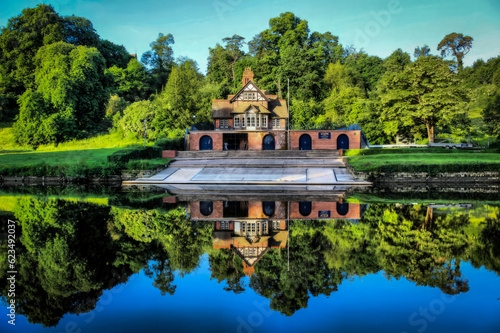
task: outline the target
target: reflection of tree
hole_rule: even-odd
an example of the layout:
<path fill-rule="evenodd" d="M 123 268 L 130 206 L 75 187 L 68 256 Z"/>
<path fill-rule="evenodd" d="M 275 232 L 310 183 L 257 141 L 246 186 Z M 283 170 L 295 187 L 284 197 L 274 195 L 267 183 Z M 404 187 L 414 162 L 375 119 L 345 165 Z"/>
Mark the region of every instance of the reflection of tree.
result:
<path fill-rule="evenodd" d="M 17 264 L 18 272 L 16 279 L 16 297 L 18 313 L 26 316 L 31 323 L 40 323 L 46 326 L 55 326 L 65 313 L 83 313 L 93 310 L 104 289 L 113 288 L 116 284 L 126 281 L 133 270 L 129 260 L 123 260 L 132 256 L 144 265 L 146 253 L 142 253 L 140 244 L 126 244 L 129 240 L 123 239 L 120 245 L 113 244 L 112 237 L 121 237 L 116 233 L 108 233 L 109 207 L 85 203 L 78 203 L 54 199 L 48 200 L 20 199 L 15 208 L 15 217 L 21 227 L 20 240 L 16 245 Z M 2 275 L 1 287 L 2 295 L 6 295 L 7 286 Z"/>
<path fill-rule="evenodd" d="M 168 253 L 168 257 L 169 265 L 182 276 L 189 273 L 199 266 L 200 256 L 204 253 L 203 246 L 210 243 L 211 230 L 210 225 L 201 225 L 195 228 L 187 218 L 185 212 L 181 208 L 177 208 L 165 213 L 155 210 L 151 210 L 146 212 L 142 211 L 121 209 L 113 209 L 114 223 L 116 229 L 122 231 L 130 237 L 139 241 L 148 242 L 154 241 L 161 245 L 161 248 Z"/>
<path fill-rule="evenodd" d="M 472 262 L 475 267 L 485 266 L 486 268 L 494 271 L 498 274 L 500 274 L 500 218 L 496 217 L 497 218 L 488 218 L 485 224 L 486 224 L 479 237 L 478 242 L 472 252 Z"/>
<path fill-rule="evenodd" d="M 325 258 L 328 265 L 331 269 L 338 270 L 349 276 L 363 276 L 367 274 L 374 273 L 380 270 L 374 251 L 373 243 L 370 237 L 370 230 L 368 225 L 364 224 L 356 225 L 352 225 L 346 220 L 336 220 L 328 222 L 324 232 L 332 245 L 325 253 Z"/>
<path fill-rule="evenodd" d="M 153 286 L 159 289 L 163 296 L 167 294 L 174 295 L 177 285 L 173 285 L 174 279 L 174 271 L 172 268 L 168 259 L 168 255 L 163 251 L 158 251 L 152 258 L 152 260 L 149 264 L 145 269 L 145 274 L 150 277 L 154 277 Z"/>
<path fill-rule="evenodd" d="M 211 274 L 211 279 L 216 279 L 219 283 L 225 280 L 228 285 L 223 290 L 232 291 L 237 294 L 242 293 L 245 289 L 241 280 L 244 277 L 242 259 L 229 249 L 220 249 L 218 250 L 214 250 L 210 253 L 209 258 Z"/>
<path fill-rule="evenodd" d="M 386 274 L 397 279 L 404 277 L 420 285 L 438 287 L 444 292 L 450 294 L 456 294 L 468 291 L 468 284 L 461 278 L 460 263 L 460 258 L 464 256 L 469 245 L 469 241 L 463 230 L 464 226 L 468 224 L 467 217 L 450 215 L 432 220 L 429 216 L 426 207 L 418 205 L 414 206 L 388 206 L 379 218 L 372 219 L 373 239 L 379 264 Z"/>
<path fill-rule="evenodd" d="M 251 278 L 250 286 L 260 295 L 271 299 L 271 308 L 289 316 L 293 314 L 299 309 L 307 307 L 309 296 L 328 295 L 337 290 L 337 285 L 343 280 L 342 273 L 329 270 L 325 262 L 324 252 L 329 244 L 324 235 L 319 231 L 314 229 L 309 232 L 298 234 L 293 238 L 290 244 L 290 270 L 288 271 L 287 255 L 285 251 L 281 250 L 269 251 L 259 262 L 256 266 L 256 272 Z"/>

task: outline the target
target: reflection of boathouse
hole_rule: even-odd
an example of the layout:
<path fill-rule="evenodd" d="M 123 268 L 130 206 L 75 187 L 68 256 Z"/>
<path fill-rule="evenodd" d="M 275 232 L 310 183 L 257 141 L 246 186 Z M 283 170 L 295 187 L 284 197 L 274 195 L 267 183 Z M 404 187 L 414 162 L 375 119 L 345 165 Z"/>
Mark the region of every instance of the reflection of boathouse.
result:
<path fill-rule="evenodd" d="M 189 202 L 188 211 L 191 220 L 245 220 L 260 219 L 281 220 L 292 219 L 290 220 L 309 219 L 360 219 L 366 205 L 362 205 L 357 203 L 347 203 L 340 201 L 292 201 L 288 202 L 276 201 L 193 201 Z"/>
<path fill-rule="evenodd" d="M 244 272 L 247 276 L 253 274 L 255 265 L 270 248 L 285 248 L 287 243 L 288 233 L 286 221 L 217 221 L 215 225 L 215 229 L 213 233 L 213 249 L 232 249 L 243 261 Z"/>
<path fill-rule="evenodd" d="M 346 203 L 334 201 L 315 202 L 307 201 L 295 201 L 291 202 L 275 201 L 190 201 L 187 207 L 188 214 L 191 220 L 208 220 L 215 221 L 213 236 L 213 249 L 230 249 L 243 260 L 244 273 L 248 275 L 253 274 L 255 264 L 271 249 L 285 248 L 288 243 L 289 220 L 306 219 L 310 220 L 335 219 L 360 219 L 365 206 L 355 203 Z"/>

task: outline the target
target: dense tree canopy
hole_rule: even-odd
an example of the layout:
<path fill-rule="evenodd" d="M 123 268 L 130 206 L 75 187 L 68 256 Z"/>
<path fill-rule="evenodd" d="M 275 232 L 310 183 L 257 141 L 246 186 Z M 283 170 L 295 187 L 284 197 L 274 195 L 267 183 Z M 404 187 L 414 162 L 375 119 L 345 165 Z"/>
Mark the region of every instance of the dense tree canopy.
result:
<path fill-rule="evenodd" d="M 20 143 L 36 146 L 44 143 L 61 141 L 97 131 L 98 125 L 105 115 L 105 105 L 108 99 L 108 91 L 109 79 L 105 74 L 105 60 L 97 49 L 84 46 L 76 46 L 62 42 L 58 42 L 40 48 L 35 58 L 36 68 L 34 89 L 24 93 L 21 99 L 21 110 L 14 127 L 16 140 Z M 50 128 L 49 134 L 41 133 Z"/>
<path fill-rule="evenodd" d="M 454 118 L 465 112 L 467 110 L 452 108 L 465 98 L 465 93 L 459 86 L 460 82 L 442 60 L 431 57 L 420 57 L 413 64 L 406 66 L 404 70 L 385 77 L 381 85 L 380 103 L 383 108 L 382 117 L 385 122 L 385 131 L 389 134 L 401 133 L 404 127 L 409 127 L 414 136 L 419 135 L 415 132 L 419 125 L 425 125 L 429 141 L 434 143 L 434 129 L 436 125 L 449 123 Z"/>

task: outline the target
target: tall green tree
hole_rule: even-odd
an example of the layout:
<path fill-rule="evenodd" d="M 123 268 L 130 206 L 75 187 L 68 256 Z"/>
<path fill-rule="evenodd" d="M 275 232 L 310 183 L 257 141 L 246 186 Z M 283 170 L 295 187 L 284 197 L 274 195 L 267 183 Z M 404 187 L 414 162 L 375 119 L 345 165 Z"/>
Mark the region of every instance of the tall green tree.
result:
<path fill-rule="evenodd" d="M 158 129 L 162 129 L 165 131 L 168 129 L 185 129 L 195 122 L 207 120 L 206 113 L 201 112 L 202 101 L 199 97 L 199 89 L 201 88 L 203 77 L 198 71 L 196 63 L 193 60 L 185 59 L 178 64 L 174 65 L 173 69 L 165 88 L 154 100 L 155 107 L 159 110 L 157 118 L 153 122 L 153 126 Z"/>
<path fill-rule="evenodd" d="M 5 94 L 10 97 L 13 102 L 27 89 L 34 88 L 35 56 L 39 48 L 46 45 L 63 40 L 63 27 L 61 23 L 61 18 L 50 5 L 41 4 L 34 8 L 27 8 L 23 10 L 21 15 L 10 18 L 6 26 L 1 29 L 0 38 L 0 93 Z"/>
<path fill-rule="evenodd" d="M 95 132 L 99 130 L 98 125 L 105 115 L 105 107 L 109 97 L 108 88 L 111 79 L 104 74 L 105 66 L 104 59 L 97 49 L 83 46 L 76 46 L 62 42 L 59 42 L 42 47 L 35 58 L 36 65 L 35 80 L 36 87 L 35 94 L 31 91 L 27 91 L 24 96 L 21 111 L 14 127 L 15 137 L 19 143 L 33 145 L 57 141 L 58 142 Z M 41 142 L 26 136 L 23 132 L 28 131 L 37 123 L 48 121 L 55 126 L 55 136 L 46 139 Z M 32 109 L 41 102 L 34 103 L 30 100 L 39 100 L 41 95 L 44 101 L 43 117 L 35 116 L 38 111 Z"/>
<path fill-rule="evenodd" d="M 430 57 L 420 57 L 414 62 L 410 64 L 401 72 L 386 76 L 381 82 L 381 90 L 380 101 L 383 111 L 381 116 L 384 123 L 384 131 L 388 134 L 404 133 L 405 128 L 411 132 L 414 137 L 418 137 L 418 125 L 425 125 L 429 141 L 434 143 L 434 126 L 439 125 L 446 125 L 455 118 L 464 114 L 467 110 L 454 108 L 459 102 L 466 99 L 465 91 L 460 87 L 460 81 L 443 60 Z"/>
<path fill-rule="evenodd" d="M 456 58 L 458 66 L 458 72 L 461 72 L 463 69 L 463 57 L 470 51 L 473 42 L 473 38 L 469 36 L 465 36 L 461 33 L 455 33 L 455 32 L 447 35 L 442 39 L 438 45 L 437 50 L 440 51 L 442 56 L 445 57 L 449 55 L 453 55 Z"/>
<path fill-rule="evenodd" d="M 143 54 L 140 61 L 148 68 L 150 69 L 152 76 L 152 85 L 157 92 L 165 85 L 172 70 L 174 63 L 173 51 L 172 46 L 174 43 L 174 38 L 172 34 L 163 35 L 165 34 L 159 32 L 158 38 L 150 44 L 151 49 Z"/>
<path fill-rule="evenodd" d="M 235 78 L 234 67 L 237 61 L 243 56 L 244 56 L 244 52 L 241 49 L 244 44 L 245 44 L 244 39 L 245 38 L 235 34 L 231 37 L 227 37 L 222 40 L 226 43 L 225 49 L 231 59 L 232 80 L 235 81 Z"/>

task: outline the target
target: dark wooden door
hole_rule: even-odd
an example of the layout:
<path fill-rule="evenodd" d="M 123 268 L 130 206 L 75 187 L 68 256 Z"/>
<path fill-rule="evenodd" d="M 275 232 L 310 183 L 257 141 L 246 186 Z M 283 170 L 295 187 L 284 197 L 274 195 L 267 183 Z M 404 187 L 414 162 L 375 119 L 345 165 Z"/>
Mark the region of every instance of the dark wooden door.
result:
<path fill-rule="evenodd" d="M 273 135 L 269 134 L 265 136 L 264 135 L 262 147 L 263 145 L 263 150 L 275 150 L 275 140 Z"/>
<path fill-rule="evenodd" d="M 344 216 L 349 212 L 349 204 L 347 203 L 341 203 L 337 202 L 336 207 L 337 212 L 339 215 Z"/>
<path fill-rule="evenodd" d="M 312 142 L 311 138 L 308 134 L 304 134 L 300 136 L 299 141 L 299 150 L 311 150 L 312 148 Z"/>
<path fill-rule="evenodd" d="M 311 214 L 312 206 L 312 202 L 299 202 L 299 213 L 303 216 L 305 217 L 310 215 Z"/>
<path fill-rule="evenodd" d="M 200 138 L 199 147 L 200 150 L 212 150 L 213 148 L 213 141 L 211 137 L 205 135 Z"/>
<path fill-rule="evenodd" d="M 205 216 L 208 216 L 212 214 L 213 210 L 213 202 L 211 201 L 200 201 L 200 213 Z"/>
<path fill-rule="evenodd" d="M 349 149 L 349 139 L 347 135 L 345 134 L 341 134 L 337 139 L 337 149 Z"/>

